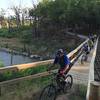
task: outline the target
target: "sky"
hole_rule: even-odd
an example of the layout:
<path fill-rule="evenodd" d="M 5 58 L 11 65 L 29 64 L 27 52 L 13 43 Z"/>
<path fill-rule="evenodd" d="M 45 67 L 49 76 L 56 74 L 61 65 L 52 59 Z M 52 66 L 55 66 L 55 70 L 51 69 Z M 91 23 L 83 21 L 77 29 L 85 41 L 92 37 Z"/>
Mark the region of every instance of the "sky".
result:
<path fill-rule="evenodd" d="M 39 0 L 4 0 L 0 0 L 0 10 L 2 8 L 6 10 L 7 9 L 12 7 L 10 6 L 14 6 L 12 5 L 18 6 L 20 3 L 22 7 L 32 7 L 32 1 L 33 1 L 36 5 Z"/>
<path fill-rule="evenodd" d="M 39 0 L 0 0 L 0 14 L 1 16 L 1 12 L 3 8 L 5 12 L 5 15 L 6 17 L 10 15 L 14 15 L 14 12 L 10 9 L 14 6 L 18 6 L 21 5 L 22 8 L 28 7 L 29 8 L 33 7 L 32 3 L 38 4 L 36 3 L 39 3 L 37 2 L 41 0 Z"/>

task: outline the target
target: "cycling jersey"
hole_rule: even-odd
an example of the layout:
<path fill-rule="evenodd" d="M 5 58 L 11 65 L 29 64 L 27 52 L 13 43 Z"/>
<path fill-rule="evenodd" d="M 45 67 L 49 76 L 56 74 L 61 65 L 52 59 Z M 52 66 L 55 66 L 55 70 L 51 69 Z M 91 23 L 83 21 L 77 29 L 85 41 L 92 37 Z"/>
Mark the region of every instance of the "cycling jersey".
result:
<path fill-rule="evenodd" d="M 85 45 L 84 44 L 83 49 L 86 53 L 87 54 L 89 54 L 90 50 L 91 49 L 87 46 L 89 45 Z"/>
<path fill-rule="evenodd" d="M 61 58 L 57 57 L 55 58 L 54 63 L 55 64 L 57 64 L 58 63 L 62 69 L 66 67 L 66 65 L 69 65 L 70 63 L 70 61 L 68 57 L 64 54 Z"/>

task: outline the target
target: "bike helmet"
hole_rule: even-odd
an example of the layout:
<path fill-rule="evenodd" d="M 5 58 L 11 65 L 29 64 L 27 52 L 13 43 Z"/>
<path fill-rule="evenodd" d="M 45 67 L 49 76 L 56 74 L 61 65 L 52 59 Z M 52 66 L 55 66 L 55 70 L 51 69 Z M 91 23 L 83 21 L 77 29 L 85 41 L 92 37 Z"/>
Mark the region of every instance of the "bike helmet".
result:
<path fill-rule="evenodd" d="M 57 52 L 57 55 L 64 54 L 64 50 L 63 49 L 59 49 Z"/>

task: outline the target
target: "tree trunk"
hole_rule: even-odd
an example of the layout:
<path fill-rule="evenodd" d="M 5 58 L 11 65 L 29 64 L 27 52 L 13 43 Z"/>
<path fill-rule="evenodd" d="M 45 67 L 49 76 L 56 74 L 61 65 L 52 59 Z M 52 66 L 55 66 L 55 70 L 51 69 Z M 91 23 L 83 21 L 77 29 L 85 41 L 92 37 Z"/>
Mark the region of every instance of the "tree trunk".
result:
<path fill-rule="evenodd" d="M 22 26 L 24 26 L 24 20 L 25 22 L 24 18 L 24 15 L 22 13 Z"/>

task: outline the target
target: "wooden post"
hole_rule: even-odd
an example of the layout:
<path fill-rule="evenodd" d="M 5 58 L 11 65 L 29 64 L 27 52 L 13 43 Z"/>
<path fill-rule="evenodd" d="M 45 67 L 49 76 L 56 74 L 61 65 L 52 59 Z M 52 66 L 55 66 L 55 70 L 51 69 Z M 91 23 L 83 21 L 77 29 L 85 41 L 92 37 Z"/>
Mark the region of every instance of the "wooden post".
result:
<path fill-rule="evenodd" d="M 0 87 L 0 97 L 1 95 L 1 85 Z"/>
<path fill-rule="evenodd" d="M 87 100 L 100 100 L 100 82 L 99 82 L 94 81 L 90 83 L 90 88 L 89 99 Z"/>
<path fill-rule="evenodd" d="M 12 66 L 13 62 L 13 49 L 11 52 L 11 63 L 10 63 Z"/>

